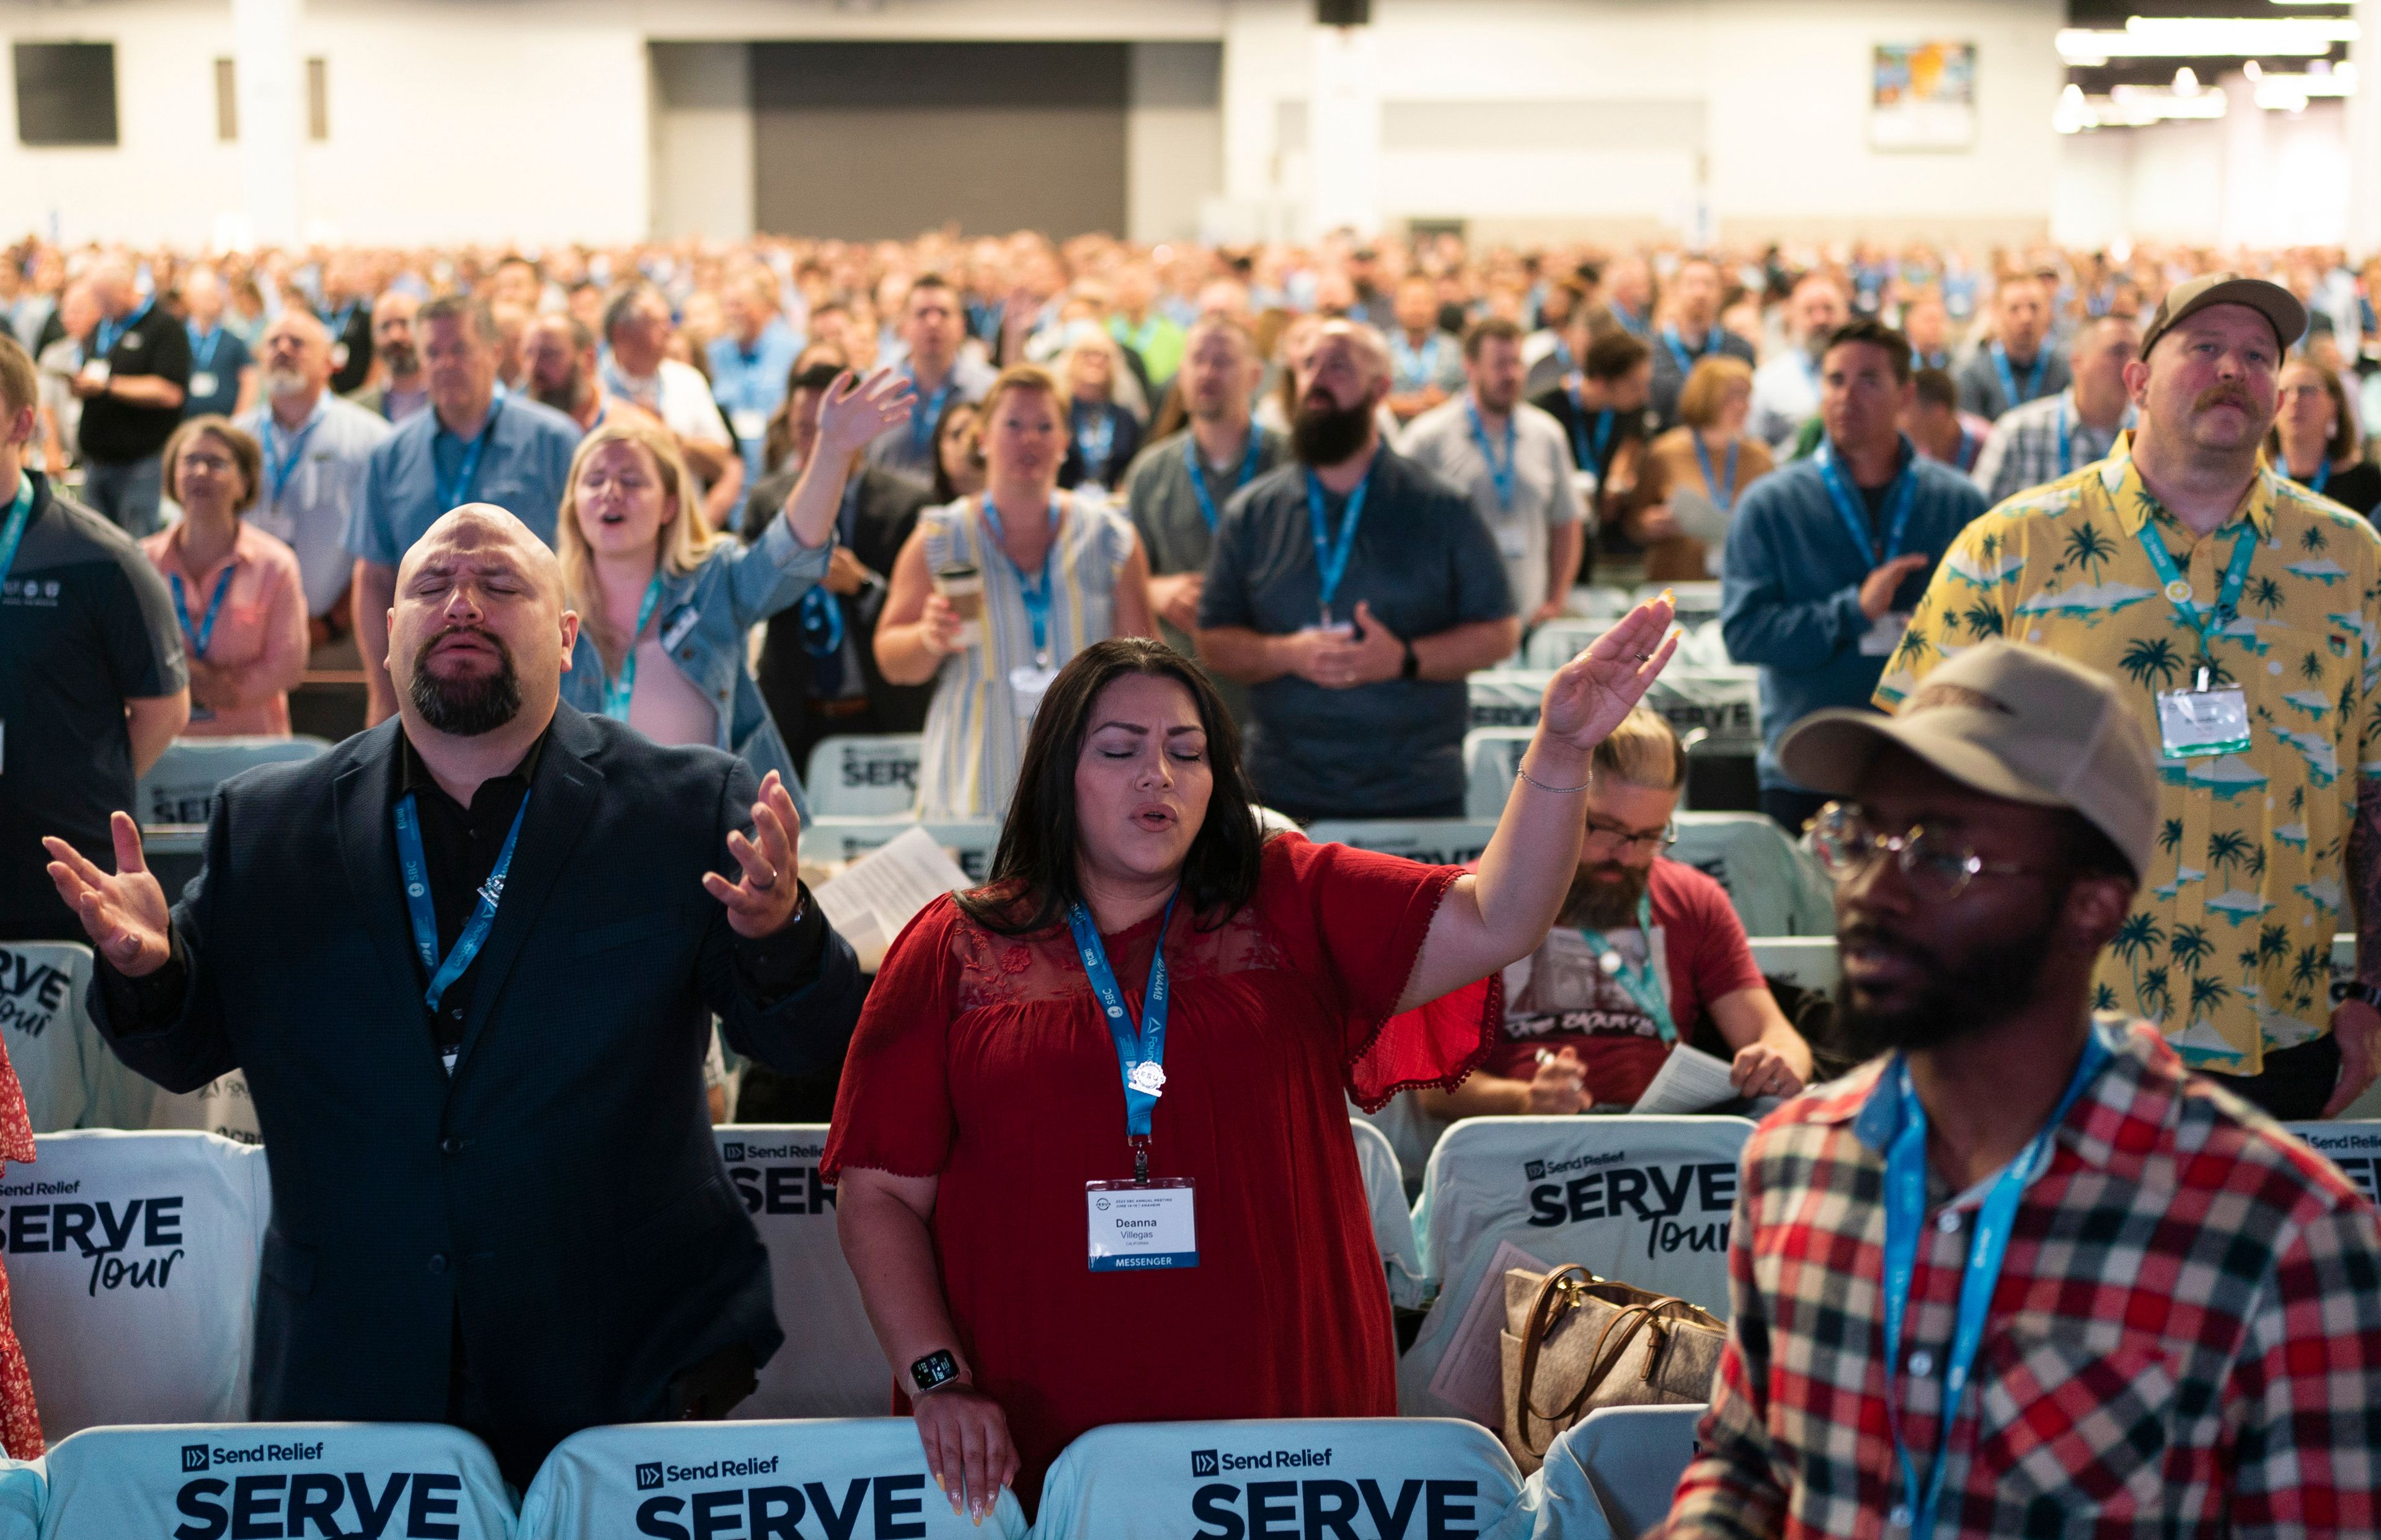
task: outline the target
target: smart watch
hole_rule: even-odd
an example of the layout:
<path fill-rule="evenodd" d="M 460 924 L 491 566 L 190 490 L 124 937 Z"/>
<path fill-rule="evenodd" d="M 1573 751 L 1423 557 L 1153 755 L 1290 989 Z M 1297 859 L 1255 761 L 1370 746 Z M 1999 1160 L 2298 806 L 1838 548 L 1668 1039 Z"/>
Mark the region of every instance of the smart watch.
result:
<path fill-rule="evenodd" d="M 1419 659 L 1411 642 L 1408 640 L 1403 642 L 1404 653 L 1399 678 L 1404 680 L 1415 680 L 1419 674 Z"/>
<path fill-rule="evenodd" d="M 2343 998 L 2358 1000 L 2377 1010 L 2381 1010 L 2381 988 L 2360 982 L 2351 982 L 2338 987 Z"/>
<path fill-rule="evenodd" d="M 916 1393 L 922 1395 L 948 1385 L 957 1379 L 959 1372 L 955 1357 L 949 1350 L 938 1350 L 915 1361 L 910 1367 L 910 1373 Z"/>

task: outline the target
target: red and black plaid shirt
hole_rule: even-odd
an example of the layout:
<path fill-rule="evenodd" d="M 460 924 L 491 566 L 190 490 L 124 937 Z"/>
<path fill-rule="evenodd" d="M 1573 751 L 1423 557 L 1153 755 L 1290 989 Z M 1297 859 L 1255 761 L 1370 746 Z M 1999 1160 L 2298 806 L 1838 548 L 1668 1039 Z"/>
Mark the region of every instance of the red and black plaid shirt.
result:
<path fill-rule="evenodd" d="M 2381 1533 L 2381 1238 L 2375 1210 L 2338 1171 L 2243 1103 L 2187 1074 L 2172 1049 L 2147 1026 L 2131 1023 L 2110 1063 L 2057 1129 L 2050 1167 L 2023 1194 L 1971 1383 L 1952 1426 L 1937 1536 L 2347 1536 Z M 1733 1319 L 1713 1404 L 1676 1498 L 1667 1535 L 1893 1536 L 1904 1485 L 1887 1423 L 1887 1397 L 1899 1397 L 1905 1435 L 1925 1478 L 1943 1412 L 1943 1367 L 1982 1186 L 1958 1197 L 1932 1179 L 1900 1366 L 1887 1364 L 1883 1326 L 1884 1169 L 1874 1064 L 1768 1118 L 1746 1146 L 1730 1259 Z"/>

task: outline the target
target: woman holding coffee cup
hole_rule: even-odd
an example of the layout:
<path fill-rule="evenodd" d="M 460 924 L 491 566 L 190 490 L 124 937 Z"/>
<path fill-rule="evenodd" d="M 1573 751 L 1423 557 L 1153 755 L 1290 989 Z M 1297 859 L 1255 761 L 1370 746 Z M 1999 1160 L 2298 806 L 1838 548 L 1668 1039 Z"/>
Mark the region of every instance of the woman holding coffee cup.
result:
<path fill-rule="evenodd" d="M 1147 596 L 1148 561 L 1129 521 L 1114 511 L 1056 489 L 1068 447 L 1068 401 L 1053 375 L 1038 366 L 1019 365 L 1001 373 L 981 404 L 981 443 L 986 467 L 986 491 L 924 512 L 895 563 L 873 650 L 889 683 L 936 685 L 925 728 L 920 787 L 922 817 L 946 820 L 997 818 L 1005 815 L 1034 713 L 1056 671 L 1083 648 L 1114 635 L 1156 636 Z"/>

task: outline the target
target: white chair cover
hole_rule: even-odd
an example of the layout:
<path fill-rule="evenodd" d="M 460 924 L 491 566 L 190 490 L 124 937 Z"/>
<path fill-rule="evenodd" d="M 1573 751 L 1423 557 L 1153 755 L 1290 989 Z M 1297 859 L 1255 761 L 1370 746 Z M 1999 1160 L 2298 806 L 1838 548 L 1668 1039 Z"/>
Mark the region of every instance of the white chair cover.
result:
<path fill-rule="evenodd" d="M 812 752 L 805 779 L 812 812 L 819 816 L 888 816 L 908 813 L 916 807 L 918 774 L 922 753 L 921 734 L 830 736 L 817 743 Z"/>

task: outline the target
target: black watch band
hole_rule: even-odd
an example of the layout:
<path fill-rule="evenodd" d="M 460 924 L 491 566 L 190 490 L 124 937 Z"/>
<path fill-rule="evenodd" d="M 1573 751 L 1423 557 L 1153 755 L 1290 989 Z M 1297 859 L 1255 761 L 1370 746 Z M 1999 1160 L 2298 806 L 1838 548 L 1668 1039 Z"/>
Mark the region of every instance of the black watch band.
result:
<path fill-rule="evenodd" d="M 1400 671 L 1400 678 L 1406 680 L 1417 680 L 1419 674 L 1419 659 L 1411 642 L 1408 640 L 1402 643 L 1404 652 Z"/>
<path fill-rule="evenodd" d="M 2381 1010 L 2381 988 L 2360 982 L 2350 982 L 2341 988 L 2345 998 L 2359 1000 L 2377 1010 Z"/>
<path fill-rule="evenodd" d="M 938 1350 L 915 1361 L 909 1368 L 915 1392 L 922 1395 L 940 1388 L 957 1380 L 959 1371 L 954 1355 L 949 1350 Z"/>

